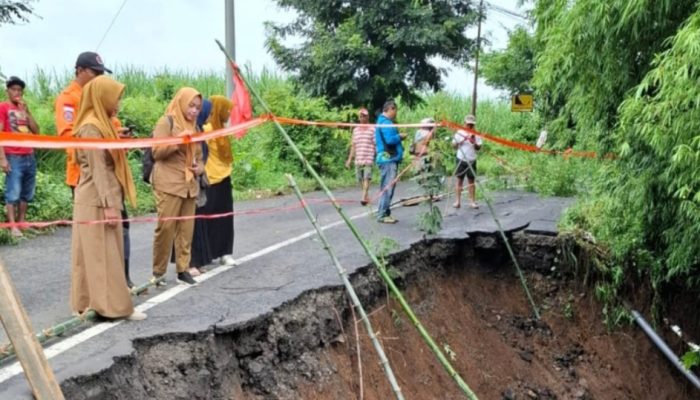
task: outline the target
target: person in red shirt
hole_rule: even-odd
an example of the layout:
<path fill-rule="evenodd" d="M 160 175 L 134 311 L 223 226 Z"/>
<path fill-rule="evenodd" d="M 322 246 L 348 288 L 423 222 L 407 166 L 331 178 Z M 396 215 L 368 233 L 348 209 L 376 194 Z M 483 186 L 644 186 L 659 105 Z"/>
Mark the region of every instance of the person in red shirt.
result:
<path fill-rule="evenodd" d="M 33 200 L 35 188 L 36 170 L 36 162 L 32 147 L 8 147 L 0 148 L 4 156 L 0 158 L 0 166 L 7 175 L 6 180 L 5 199 L 8 222 L 22 224 L 25 220 L 28 203 Z M 27 105 L 23 99 L 23 93 L 26 86 L 25 82 L 16 77 L 11 77 L 6 81 L 7 95 L 9 101 L 0 103 L 0 132 L 17 133 L 31 133 L 35 134 L 39 132 L 39 127 L 32 115 Z M 21 237 L 23 232 L 16 226 L 11 229 L 13 237 Z"/>
<path fill-rule="evenodd" d="M 56 131 L 59 136 L 72 136 L 73 132 L 73 121 L 78 112 L 82 89 L 87 83 L 96 77 L 105 73 L 111 73 L 112 71 L 105 67 L 101 58 L 97 53 L 91 52 L 83 52 L 78 56 L 75 66 L 75 79 L 60 93 L 55 102 L 55 111 Z M 67 149 L 66 172 L 66 184 L 73 189 L 77 186 L 80 175 L 80 170 L 78 165 L 75 161 L 73 149 Z"/>

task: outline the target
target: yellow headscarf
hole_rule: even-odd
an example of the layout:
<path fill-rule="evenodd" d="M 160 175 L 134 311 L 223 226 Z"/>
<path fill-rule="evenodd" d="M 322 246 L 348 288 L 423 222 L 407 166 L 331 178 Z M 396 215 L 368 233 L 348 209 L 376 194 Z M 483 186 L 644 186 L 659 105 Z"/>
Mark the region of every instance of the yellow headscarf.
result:
<path fill-rule="evenodd" d="M 117 108 L 118 103 L 125 89 L 124 85 L 105 75 L 101 75 L 93 79 L 83 87 L 79 111 L 74 125 L 73 134 L 77 133 L 82 126 L 90 124 L 96 126 L 101 133 L 103 138 L 110 139 L 119 139 L 119 135 L 111 120 L 111 116 Z M 124 196 L 132 206 L 136 207 L 136 191 L 126 155 L 126 151 L 122 149 L 109 150 L 115 165 L 115 174 L 123 190 Z"/>
<path fill-rule="evenodd" d="M 179 89 L 175 96 L 168 106 L 164 115 L 173 117 L 174 131 L 178 133 L 186 131 L 194 133 L 196 130 L 196 119 L 192 121 L 188 121 L 185 117 L 185 111 L 193 100 L 197 97 L 201 98 L 201 94 L 196 89 L 188 87 L 184 87 Z M 186 145 L 186 158 L 185 173 L 186 181 L 191 181 L 194 177 L 189 168 L 192 166 L 194 159 L 194 151 L 193 144 Z"/>
<path fill-rule="evenodd" d="M 207 122 L 212 126 L 213 130 L 216 130 L 224 128 L 224 124 L 229 120 L 231 111 L 233 105 L 232 101 L 223 96 L 218 95 L 210 96 L 210 101 L 212 104 L 212 108 Z M 216 143 L 216 150 L 221 161 L 227 164 L 231 164 L 233 160 L 231 149 L 230 137 L 226 136 L 215 139 Z"/>

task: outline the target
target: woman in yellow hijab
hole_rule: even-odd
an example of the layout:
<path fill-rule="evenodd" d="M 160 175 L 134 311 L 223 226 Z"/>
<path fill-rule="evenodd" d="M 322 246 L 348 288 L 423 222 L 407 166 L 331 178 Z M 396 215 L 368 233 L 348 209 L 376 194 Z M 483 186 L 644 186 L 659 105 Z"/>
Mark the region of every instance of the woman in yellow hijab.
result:
<path fill-rule="evenodd" d="M 141 320 L 146 318 L 145 314 L 134 310 L 124 273 L 124 259 L 122 225 L 118 222 L 125 199 L 135 206 L 136 193 L 126 155 L 125 150 L 76 150 L 76 159 L 80 169 L 80 179 L 75 191 L 73 217 L 74 223 L 72 233 L 72 274 L 71 307 L 74 312 L 83 313 L 90 309 L 107 318 L 127 318 L 133 320 Z M 110 119 L 116 112 L 125 86 L 104 75 L 95 78 L 84 87 L 78 113 L 74 127 L 75 136 L 83 138 L 119 139 L 118 134 Z M 80 224 L 81 221 L 115 220 L 98 224 Z"/>
<path fill-rule="evenodd" d="M 233 213 L 233 200 L 231 178 L 233 160 L 230 137 L 227 136 L 207 141 L 209 153 L 206 164 L 206 172 L 209 183 L 207 190 L 207 202 L 203 208 L 203 214 L 216 214 Z M 208 255 L 213 259 L 219 259 L 220 264 L 229 265 L 235 265 L 235 261 L 232 255 L 234 238 L 234 217 L 230 216 L 204 220 L 204 226 L 208 240 L 208 251 L 203 253 Z M 222 129 L 229 120 L 233 103 L 228 99 L 222 96 L 212 96 L 210 100 L 212 107 L 205 129 L 217 130 Z"/>
<path fill-rule="evenodd" d="M 154 233 L 153 256 L 153 275 L 152 282 L 157 285 L 165 284 L 163 276 L 166 272 L 172 249 L 174 244 L 177 276 L 179 282 L 190 284 L 196 283 L 188 271 L 191 257 L 191 245 L 193 236 L 194 220 L 173 220 L 163 221 L 161 218 L 191 216 L 195 215 L 196 201 L 200 189 L 198 176 L 204 173 L 201 146 L 198 142 L 178 145 L 156 146 L 153 149 L 154 164 L 151 179 L 159 220 Z M 199 92 L 192 88 L 185 87 L 179 90 L 154 128 L 153 137 L 186 136 L 197 131 L 196 120 L 202 105 L 202 97 Z"/>

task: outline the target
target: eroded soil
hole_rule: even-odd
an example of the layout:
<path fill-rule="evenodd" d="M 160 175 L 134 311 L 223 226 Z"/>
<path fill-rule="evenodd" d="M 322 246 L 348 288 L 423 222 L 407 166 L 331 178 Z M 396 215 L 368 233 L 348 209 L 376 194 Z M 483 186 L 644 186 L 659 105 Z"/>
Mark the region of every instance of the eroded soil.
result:
<path fill-rule="evenodd" d="M 634 327 L 608 332 L 601 320 L 600 306 L 589 297 L 568 288 L 568 284 L 531 272 L 528 277 L 536 298 L 543 307 L 541 320 L 535 320 L 512 267 L 489 268 L 472 265 L 457 265 L 425 278 L 407 290 L 407 296 L 438 343 L 451 356 L 453 364 L 480 399 L 689 399 L 700 394 L 689 392 L 689 388 L 643 334 Z M 460 399 L 465 398 L 439 364 L 394 301 L 390 299 L 374 309 L 371 319 L 380 336 L 406 399 Z M 359 374 L 354 324 L 345 325 L 345 343 L 339 343 L 323 353 L 325 360 L 337 370 L 337 375 L 327 381 L 305 384 L 299 391 L 299 399 L 360 399 L 360 378 L 365 399 L 388 399 L 393 397 L 363 326 L 359 326 L 362 379 Z"/>
<path fill-rule="evenodd" d="M 514 234 L 512 242 L 542 315 L 536 321 L 514 270 L 495 236 L 477 236 L 464 240 L 426 240 L 390 257 L 392 272 L 421 321 L 452 360 L 454 366 L 480 399 L 674 399 L 690 399 L 699 397 L 635 326 L 608 332 L 602 321 L 600 306 L 584 288 L 579 289 L 558 262 L 556 237 Z M 216 326 L 197 334 L 173 334 L 134 341 L 133 354 L 116 360 L 113 366 L 99 373 L 69 380 L 61 385 L 67 397 L 75 400 L 208 399 L 222 400 L 295 399 L 389 399 L 394 398 L 363 325 L 355 321 L 342 285 L 311 290 L 258 318 L 232 326 Z M 358 270 L 350 278 L 362 302 L 371 313 L 372 323 L 382 342 L 406 399 L 461 399 L 465 397 L 441 367 L 384 286 L 372 265 Z M 356 346 L 359 334 L 361 362 Z"/>

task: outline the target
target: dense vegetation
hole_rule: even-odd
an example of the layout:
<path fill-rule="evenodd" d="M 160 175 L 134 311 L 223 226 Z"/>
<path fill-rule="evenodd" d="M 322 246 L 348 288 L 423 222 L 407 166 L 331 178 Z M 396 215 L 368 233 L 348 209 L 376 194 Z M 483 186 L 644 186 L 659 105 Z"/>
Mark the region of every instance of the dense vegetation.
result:
<path fill-rule="evenodd" d="M 498 60 L 517 59 L 534 51 L 533 78 L 529 83 L 535 91 L 540 116 L 556 142 L 595 149 L 601 154 L 612 152 L 618 157 L 588 175 L 591 190 L 568 215 L 566 225 L 578 238 L 585 251 L 579 262 L 588 265 L 590 274 L 596 278 L 596 292 L 605 303 L 609 322 L 623 322 L 629 315 L 620 300 L 633 294 L 646 293 L 653 299 L 652 312 L 657 318 L 665 313 L 666 300 L 679 290 L 697 293 L 700 289 L 698 270 L 700 263 L 700 109 L 700 11 L 697 0 L 614 0 L 603 2 L 595 0 L 530 0 L 533 30 L 530 43 L 522 32 L 512 35 L 508 48 L 489 56 L 491 80 L 517 86 L 517 68 L 499 68 Z M 689 316 L 689 325 L 698 327 L 697 317 Z"/>

